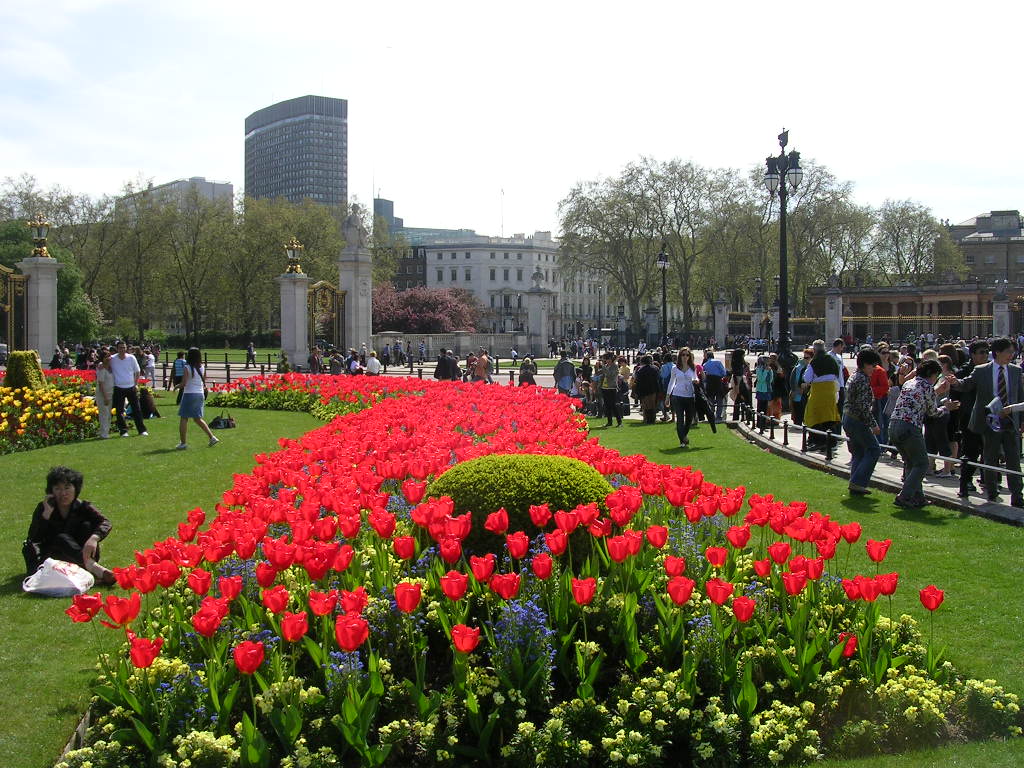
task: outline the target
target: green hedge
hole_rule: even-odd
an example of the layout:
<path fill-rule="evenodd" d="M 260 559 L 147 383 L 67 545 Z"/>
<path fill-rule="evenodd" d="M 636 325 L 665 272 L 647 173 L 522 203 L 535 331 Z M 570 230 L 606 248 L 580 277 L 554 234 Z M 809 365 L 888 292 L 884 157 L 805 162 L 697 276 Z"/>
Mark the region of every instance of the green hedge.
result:
<path fill-rule="evenodd" d="M 6 373 L 3 380 L 4 386 L 15 388 L 40 388 L 46 385 L 37 353 L 31 349 L 26 351 L 11 351 L 8 359 Z"/>
<path fill-rule="evenodd" d="M 470 535 L 463 543 L 465 551 L 476 554 L 500 551 L 505 539 L 483 528 L 487 515 L 504 507 L 509 517 L 509 533 L 522 530 L 532 539 L 540 532 L 529 516 L 529 506 L 548 503 L 552 512 L 573 509 L 578 505 L 596 502 L 605 512 L 604 499 L 613 489 L 604 477 L 590 465 L 570 457 L 523 454 L 494 454 L 456 464 L 448 469 L 428 486 L 427 495 L 432 497 L 449 496 L 454 500 L 456 515 L 471 511 L 473 524 Z M 583 531 L 573 538 L 574 553 L 578 548 L 576 538 L 591 538 Z"/>

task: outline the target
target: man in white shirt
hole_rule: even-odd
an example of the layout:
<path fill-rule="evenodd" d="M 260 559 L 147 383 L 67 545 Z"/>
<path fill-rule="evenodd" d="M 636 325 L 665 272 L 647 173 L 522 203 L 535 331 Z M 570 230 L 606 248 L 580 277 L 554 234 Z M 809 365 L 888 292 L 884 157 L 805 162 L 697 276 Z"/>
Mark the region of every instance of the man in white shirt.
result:
<path fill-rule="evenodd" d="M 828 353 L 836 362 L 839 367 L 838 386 L 838 395 L 837 408 L 840 414 L 842 414 L 845 400 L 845 390 L 847 374 L 844 364 L 842 356 L 846 346 L 844 340 L 840 338 L 836 338 L 833 343 L 831 352 Z"/>
<path fill-rule="evenodd" d="M 127 355 L 125 342 L 121 341 L 116 344 L 116 354 L 110 358 L 110 366 L 113 377 L 113 406 L 116 412 L 116 425 L 121 437 L 128 437 L 128 431 L 124 416 L 125 401 L 127 400 L 132 409 L 132 417 L 139 434 L 143 436 L 148 436 L 143 420 L 136 387 L 141 371 L 137 360 L 134 355 Z"/>

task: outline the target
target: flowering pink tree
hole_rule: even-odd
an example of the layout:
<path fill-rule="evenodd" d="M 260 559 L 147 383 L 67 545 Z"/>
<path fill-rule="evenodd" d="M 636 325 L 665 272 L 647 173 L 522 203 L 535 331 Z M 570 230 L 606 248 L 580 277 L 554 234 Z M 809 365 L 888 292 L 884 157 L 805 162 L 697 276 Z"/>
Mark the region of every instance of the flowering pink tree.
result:
<path fill-rule="evenodd" d="M 457 330 L 474 331 L 481 313 L 481 308 L 475 297 L 469 292 L 462 289 L 435 289 L 424 287 L 417 287 L 397 292 L 389 282 L 375 286 L 373 302 L 373 331 L 436 332 L 448 332 Z"/>

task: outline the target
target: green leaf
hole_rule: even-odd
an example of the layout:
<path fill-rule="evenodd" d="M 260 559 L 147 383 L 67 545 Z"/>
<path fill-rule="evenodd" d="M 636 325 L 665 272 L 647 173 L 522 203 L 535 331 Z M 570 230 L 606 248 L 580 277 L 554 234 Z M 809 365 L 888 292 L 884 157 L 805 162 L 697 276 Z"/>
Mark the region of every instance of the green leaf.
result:
<path fill-rule="evenodd" d="M 131 720 L 136 731 L 145 745 L 153 753 L 156 749 L 156 740 L 154 736 L 147 726 L 142 723 L 138 718 L 132 716 Z"/>
<path fill-rule="evenodd" d="M 350 694 L 344 698 L 342 706 L 342 716 L 345 723 L 350 725 L 356 723 L 359 718 L 359 708 L 354 701 L 354 697 Z"/>
<path fill-rule="evenodd" d="M 307 635 L 303 636 L 303 643 L 304 647 L 314 664 L 318 667 L 323 666 L 323 650 L 320 645 Z"/>
<path fill-rule="evenodd" d="M 300 712 L 292 704 L 281 708 L 275 708 L 270 714 L 269 718 L 276 733 L 283 746 L 287 749 L 291 749 L 301 732 L 302 726 L 302 718 Z"/>

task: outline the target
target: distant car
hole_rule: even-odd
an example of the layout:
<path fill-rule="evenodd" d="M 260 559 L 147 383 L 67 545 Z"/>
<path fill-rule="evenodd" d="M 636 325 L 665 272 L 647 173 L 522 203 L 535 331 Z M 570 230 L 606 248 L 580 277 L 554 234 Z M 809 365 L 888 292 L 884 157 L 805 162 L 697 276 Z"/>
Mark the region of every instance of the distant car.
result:
<path fill-rule="evenodd" d="M 748 348 L 750 352 L 769 352 L 769 345 L 767 340 L 759 339 L 749 341 Z"/>

